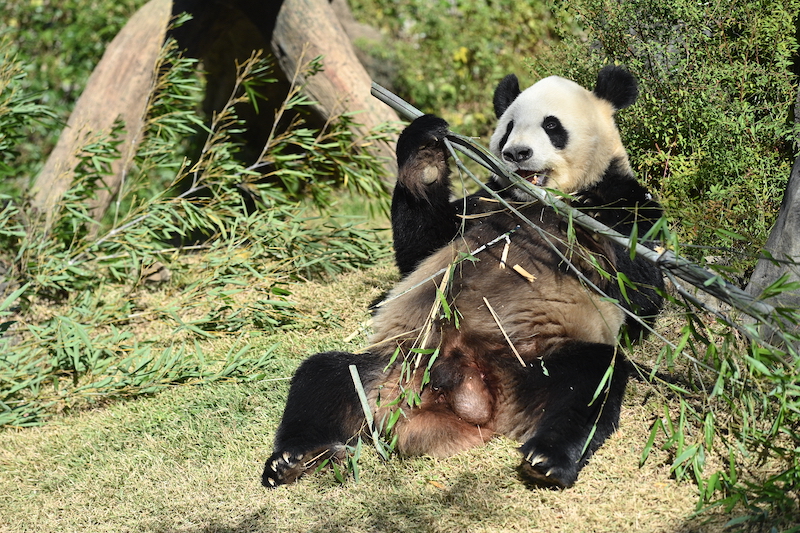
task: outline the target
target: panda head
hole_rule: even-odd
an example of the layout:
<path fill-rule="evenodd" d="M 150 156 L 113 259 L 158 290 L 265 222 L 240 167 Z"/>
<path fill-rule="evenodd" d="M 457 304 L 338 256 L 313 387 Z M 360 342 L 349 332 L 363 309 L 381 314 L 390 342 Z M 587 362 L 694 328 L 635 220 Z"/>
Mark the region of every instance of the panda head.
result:
<path fill-rule="evenodd" d="M 571 194 L 588 189 L 602 180 L 607 169 L 614 163 L 620 171 L 632 174 L 626 151 L 621 141 L 614 117 L 616 111 L 633 104 L 638 94 L 636 79 L 626 69 L 616 66 L 607 66 L 600 71 L 594 91 L 590 91 L 569 80 L 555 76 L 542 79 L 521 93 L 516 75 L 509 75 L 500 82 L 494 94 L 494 108 L 499 122 L 490 142 L 490 150 L 512 170 L 532 183 Z M 529 195 L 515 188 L 512 193 L 520 200 L 530 200 Z M 500 175 L 493 178 L 503 187 L 511 186 L 508 180 Z"/>

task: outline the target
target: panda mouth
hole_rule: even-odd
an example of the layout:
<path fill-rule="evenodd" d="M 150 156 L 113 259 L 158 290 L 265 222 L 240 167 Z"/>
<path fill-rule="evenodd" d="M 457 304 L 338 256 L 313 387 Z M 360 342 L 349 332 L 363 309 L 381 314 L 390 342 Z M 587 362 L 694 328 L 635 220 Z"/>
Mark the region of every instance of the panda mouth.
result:
<path fill-rule="evenodd" d="M 518 169 L 516 172 L 520 177 L 533 184 L 539 186 L 544 186 L 548 176 L 548 171 Z"/>

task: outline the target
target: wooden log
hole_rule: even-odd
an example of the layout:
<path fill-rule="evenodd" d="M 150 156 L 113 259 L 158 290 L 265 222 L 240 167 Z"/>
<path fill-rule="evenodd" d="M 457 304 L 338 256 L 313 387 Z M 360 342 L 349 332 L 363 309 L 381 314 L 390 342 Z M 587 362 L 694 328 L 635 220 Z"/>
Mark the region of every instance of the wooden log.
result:
<path fill-rule="evenodd" d="M 172 9 L 172 0 L 151 0 L 138 10 L 109 45 L 99 63 L 92 73 L 54 149 L 32 186 L 32 207 L 45 215 L 45 227 L 49 228 L 54 209 L 72 183 L 79 152 L 88 139 L 98 135 L 109 134 L 116 119 L 121 118 L 126 126 L 119 149 L 122 157 L 112 165 L 113 174 L 105 180 L 108 190 L 100 190 L 92 212 L 95 219 L 99 219 L 107 208 L 114 194 L 119 190 L 141 135 L 146 107 L 155 74 L 154 67 L 164 40 Z"/>
<path fill-rule="evenodd" d="M 371 79 L 361 64 L 345 31 L 327 0 L 284 0 L 277 17 L 272 35 L 271 46 L 274 55 L 283 72 L 290 76 L 297 68 L 302 56 L 307 60 L 319 55 L 323 56 L 324 71 L 306 79 L 306 95 L 317 102 L 316 109 L 325 119 L 336 113 L 350 111 L 361 111 L 355 119 L 364 125 L 357 130 L 362 135 L 385 122 L 397 122 L 398 118 L 395 112 L 371 96 Z M 373 153 L 386 159 L 387 181 L 393 182 L 396 171 L 393 143 L 380 143 L 375 145 Z"/>
<path fill-rule="evenodd" d="M 150 0 L 128 22 L 110 44 L 88 81 L 54 149 L 31 189 L 33 208 L 45 215 L 45 227 L 49 229 L 54 209 L 72 183 L 80 149 L 93 136 L 108 134 L 118 117 L 127 125 L 120 146 L 121 158 L 112 165 L 113 174 L 105 179 L 107 190 L 100 189 L 92 212 L 95 219 L 100 219 L 122 184 L 142 133 L 148 98 L 153 83 L 154 67 L 172 15 L 187 11 L 196 18 L 174 33 L 179 42 L 190 54 L 203 60 L 209 75 L 208 113 L 213 112 L 229 94 L 235 70 L 235 60 L 244 61 L 255 47 L 270 48 L 285 76 L 291 76 L 302 62 L 322 54 L 324 71 L 301 81 L 306 84 L 306 94 L 317 103 L 313 109 L 323 122 L 342 112 L 358 112 L 356 134 L 363 136 L 385 122 L 399 121 L 395 112 L 370 96 L 371 79 L 357 58 L 351 42 L 327 0 L 285 0 L 281 3 L 265 3 L 258 0 L 235 0 L 222 4 L 193 0 Z M 393 144 L 382 142 L 369 145 L 371 153 L 384 159 L 388 184 L 393 182 L 396 171 Z M 258 117 L 245 111 L 250 136 L 260 140 L 259 133 L 270 131 L 272 116 L 265 113 Z M 286 84 L 278 84 L 275 89 L 286 92 Z"/>

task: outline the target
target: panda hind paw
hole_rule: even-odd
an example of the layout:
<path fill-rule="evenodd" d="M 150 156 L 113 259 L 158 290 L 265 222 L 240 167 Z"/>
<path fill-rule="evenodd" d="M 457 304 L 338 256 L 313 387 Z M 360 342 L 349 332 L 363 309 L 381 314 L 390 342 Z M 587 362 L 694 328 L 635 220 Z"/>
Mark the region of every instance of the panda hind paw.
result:
<path fill-rule="evenodd" d="M 534 486 L 542 488 L 562 489 L 571 487 L 577 481 L 579 466 L 567 457 L 550 456 L 532 451 L 525 456 L 519 468 L 521 475 Z"/>
<path fill-rule="evenodd" d="M 302 452 L 282 450 L 276 450 L 266 462 L 262 476 L 262 485 L 268 488 L 274 488 L 281 485 L 293 483 L 303 475 L 330 461 L 341 462 L 346 455 L 345 447 L 337 444 L 316 448 L 310 451 Z"/>
<path fill-rule="evenodd" d="M 282 452 L 276 451 L 266 462 L 262 477 L 262 485 L 268 488 L 273 488 L 283 484 L 291 483 L 297 480 L 304 473 L 307 468 L 303 460 L 303 454 L 297 453 L 293 453 L 286 451 Z"/>

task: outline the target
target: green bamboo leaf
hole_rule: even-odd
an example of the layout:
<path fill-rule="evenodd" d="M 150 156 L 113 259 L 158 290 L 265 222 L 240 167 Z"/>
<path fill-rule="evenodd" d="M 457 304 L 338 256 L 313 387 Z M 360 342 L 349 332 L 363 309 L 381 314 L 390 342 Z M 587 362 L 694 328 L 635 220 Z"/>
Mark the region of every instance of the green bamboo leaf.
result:
<path fill-rule="evenodd" d="M 27 291 L 31 284 L 29 281 L 14 291 L 5 298 L 0 305 L 0 316 L 7 314 L 7 310 L 11 308 L 12 304 L 23 294 Z"/>
<path fill-rule="evenodd" d="M 675 472 L 684 467 L 682 466 L 698 453 L 699 446 L 695 444 L 688 447 L 681 452 L 673 461 L 670 470 Z"/>
<path fill-rule="evenodd" d="M 614 369 L 614 365 L 613 363 L 608 366 L 595 391 L 590 402 L 589 401 L 589 406 L 593 405 L 596 400 L 603 396 L 602 391 L 607 388 L 613 375 Z"/>
<path fill-rule="evenodd" d="M 638 222 L 635 220 L 630 234 L 629 241 L 630 242 L 629 249 L 629 256 L 631 260 L 635 260 L 636 256 L 636 247 L 638 243 Z"/>
<path fill-rule="evenodd" d="M 642 451 L 639 461 L 639 465 L 640 469 L 644 465 L 652 450 L 656 436 L 659 430 L 666 432 L 662 420 L 658 417 L 651 426 L 648 438 Z"/>

